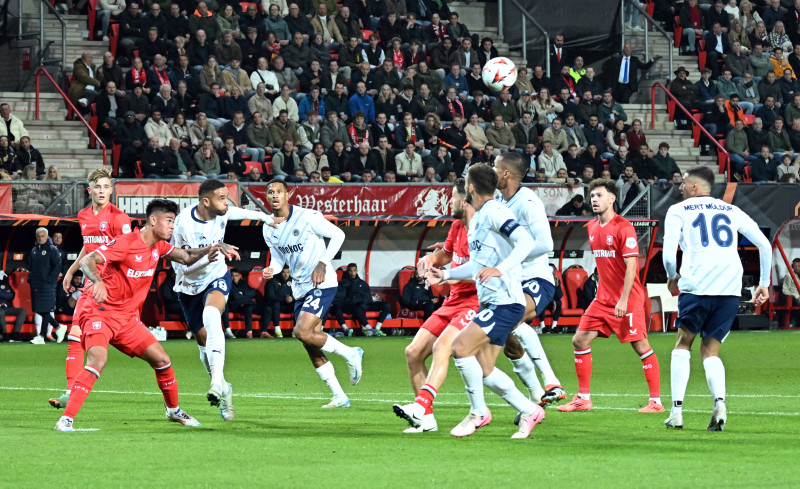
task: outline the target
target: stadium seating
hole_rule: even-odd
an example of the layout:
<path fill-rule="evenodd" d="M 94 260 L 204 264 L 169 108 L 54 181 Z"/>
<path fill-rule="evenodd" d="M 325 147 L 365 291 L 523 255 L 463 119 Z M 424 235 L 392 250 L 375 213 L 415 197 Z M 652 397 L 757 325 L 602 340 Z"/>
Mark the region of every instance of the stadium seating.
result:
<path fill-rule="evenodd" d="M 566 326 L 577 325 L 585 309 L 579 308 L 579 298 L 585 283 L 588 279 L 588 274 L 580 265 L 572 265 L 563 272 L 563 279 L 561 282 L 564 295 L 562 302 L 561 318 L 559 324 Z"/>

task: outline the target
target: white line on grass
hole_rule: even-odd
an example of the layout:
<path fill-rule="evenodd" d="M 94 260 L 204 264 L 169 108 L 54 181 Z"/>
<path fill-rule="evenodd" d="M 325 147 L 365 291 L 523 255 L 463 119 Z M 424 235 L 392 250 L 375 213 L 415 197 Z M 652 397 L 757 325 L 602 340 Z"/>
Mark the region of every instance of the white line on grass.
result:
<path fill-rule="evenodd" d="M 329 396 L 315 396 L 274 393 L 237 393 L 235 397 L 246 398 L 287 399 L 293 400 L 324 401 L 330 400 Z M 762 411 L 749 411 L 729 410 L 730 414 L 749 415 L 792 416 L 800 416 L 800 412 Z M 148 395 L 161 396 L 161 392 L 139 391 L 95 390 L 91 392 L 121 395 Z M 372 398 L 350 397 L 350 401 L 359 402 L 398 403 L 403 402 L 403 398 L 385 399 Z M 0 386 L 0 390 L 33 391 L 52 391 L 61 392 L 64 388 L 46 388 L 24 387 Z M 639 407 L 612 407 L 594 406 L 592 410 L 625 411 L 636 411 Z M 591 394 L 596 397 L 644 397 L 638 394 Z M 436 405 L 450 405 L 457 406 L 466 405 L 466 401 L 462 402 L 448 401 L 437 401 Z M 205 393 L 182 392 L 182 396 L 205 396 Z M 692 410 L 684 409 L 683 411 L 689 413 L 706 413 L 708 410 Z M 727 396 L 730 397 L 799 397 L 797 396 Z M 394 395 L 391 393 L 362 393 L 362 395 Z M 488 406 L 505 406 L 505 403 L 487 402 Z M 709 397 L 698 395 L 691 395 L 695 397 Z M 405 393 L 397 395 L 409 395 Z"/>

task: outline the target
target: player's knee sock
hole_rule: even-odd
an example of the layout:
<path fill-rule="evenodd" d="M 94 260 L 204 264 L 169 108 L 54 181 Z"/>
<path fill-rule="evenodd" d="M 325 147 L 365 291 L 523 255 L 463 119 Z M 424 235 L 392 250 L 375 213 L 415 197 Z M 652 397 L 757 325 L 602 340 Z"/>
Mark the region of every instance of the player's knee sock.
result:
<path fill-rule="evenodd" d="M 590 384 L 592 368 L 592 360 L 591 347 L 585 350 L 574 350 L 576 372 L 578 379 L 579 388 L 578 389 L 578 394 L 581 399 L 590 399 Z"/>
<path fill-rule="evenodd" d="M 640 357 L 643 365 L 643 369 L 646 381 L 648 385 L 650 393 L 650 399 L 660 403 L 660 368 L 656 354 L 655 354 L 651 348 Z"/>
<path fill-rule="evenodd" d="M 329 360 L 325 364 L 315 369 L 322 380 L 327 384 L 334 396 L 342 396 L 347 397 L 340 385 L 338 380 L 335 375 L 333 364 Z"/>
<path fill-rule="evenodd" d="M 716 400 L 725 400 L 726 391 L 725 368 L 720 358 L 715 356 L 705 358 L 703 364 L 706 374 L 707 383 L 712 396 Z"/>
<path fill-rule="evenodd" d="M 539 336 L 534 329 L 525 323 L 522 323 L 513 332 L 513 333 L 532 360 L 536 368 L 542 375 L 545 385 L 561 385 L 559 380 L 555 375 L 540 341 Z"/>
<path fill-rule="evenodd" d="M 211 375 L 211 371 L 209 366 L 208 359 L 206 352 L 206 346 L 204 346 L 198 345 L 200 356 L 201 363 L 202 363 L 209 376 Z"/>
<path fill-rule="evenodd" d="M 422 405 L 425 409 L 425 414 L 433 414 L 432 405 L 436 396 L 438 392 L 436 388 L 435 388 L 429 384 L 424 384 L 415 398 L 415 403 Z"/>
<path fill-rule="evenodd" d="M 476 357 L 471 355 L 470 357 L 460 358 L 455 358 L 455 364 L 464 381 L 471 408 L 471 412 L 484 417 L 488 412 L 488 408 L 485 402 L 483 386 L 482 369 Z"/>
<path fill-rule="evenodd" d="M 674 411 L 681 411 L 686 390 L 690 375 L 690 362 L 691 354 L 690 350 L 680 349 L 673 349 L 671 356 L 671 395 Z"/>
<path fill-rule="evenodd" d="M 534 363 L 526 352 L 520 359 L 510 359 L 513 366 L 513 370 L 519 377 L 528 390 L 532 400 L 539 401 L 545 392 L 538 379 L 535 372 Z"/>
<path fill-rule="evenodd" d="M 516 388 L 513 380 L 504 372 L 495 368 L 488 376 L 483 379 L 483 383 L 518 411 L 524 414 L 529 414 L 535 411 L 536 405 Z"/>
<path fill-rule="evenodd" d="M 164 398 L 165 404 L 168 409 L 178 409 L 178 386 L 171 363 L 169 363 L 160 367 L 154 367 L 157 382 Z"/>
<path fill-rule="evenodd" d="M 206 352 L 208 360 L 212 384 L 217 385 L 224 386 L 225 382 L 223 371 L 224 371 L 225 355 L 225 339 L 222 327 L 221 316 L 219 311 L 216 307 L 210 306 L 206 306 L 203 311 L 203 322 L 206 332 L 207 337 L 206 342 Z"/>
<path fill-rule="evenodd" d="M 64 412 L 64 416 L 74 419 L 91 391 L 95 382 L 100 376 L 100 371 L 92 366 L 87 365 L 77 376 L 73 384 L 73 388 L 68 402 Z"/>
<path fill-rule="evenodd" d="M 336 339 L 331 336 L 328 336 L 325 343 L 321 348 L 323 352 L 329 353 L 333 353 L 341 356 L 349 361 L 353 359 L 356 355 L 354 349 L 345 345 Z"/>
<path fill-rule="evenodd" d="M 84 362 L 84 356 L 80 338 L 70 333 L 67 338 L 68 342 L 68 349 L 65 363 L 66 369 L 67 390 L 70 391 L 76 378 L 82 369 Z"/>

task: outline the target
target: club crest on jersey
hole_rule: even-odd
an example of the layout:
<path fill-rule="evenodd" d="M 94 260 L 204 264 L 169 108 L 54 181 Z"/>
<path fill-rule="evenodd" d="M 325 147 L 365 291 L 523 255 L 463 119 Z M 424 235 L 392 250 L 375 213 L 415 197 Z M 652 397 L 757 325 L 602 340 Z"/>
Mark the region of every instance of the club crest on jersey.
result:
<path fill-rule="evenodd" d="M 108 228 L 108 223 L 104 221 L 100 223 L 99 227 L 100 231 L 106 231 Z"/>
<path fill-rule="evenodd" d="M 92 329 L 95 330 L 100 330 L 102 327 L 102 323 L 98 321 L 99 322 L 93 322 L 92 325 Z"/>
<path fill-rule="evenodd" d="M 626 239 L 626 244 L 625 242 L 626 247 L 630 248 L 632 249 L 636 247 L 636 240 L 632 237 L 630 237 Z"/>
<path fill-rule="evenodd" d="M 300 233 L 299 229 L 295 229 L 292 231 L 292 235 L 295 237 L 298 237 Z"/>
<path fill-rule="evenodd" d="M 607 235 L 606 238 L 606 242 L 608 246 L 614 245 L 613 244 L 613 236 L 609 235 Z"/>
<path fill-rule="evenodd" d="M 153 260 L 157 260 L 159 259 L 159 255 L 158 251 L 154 250 L 152 250 L 152 256 Z"/>

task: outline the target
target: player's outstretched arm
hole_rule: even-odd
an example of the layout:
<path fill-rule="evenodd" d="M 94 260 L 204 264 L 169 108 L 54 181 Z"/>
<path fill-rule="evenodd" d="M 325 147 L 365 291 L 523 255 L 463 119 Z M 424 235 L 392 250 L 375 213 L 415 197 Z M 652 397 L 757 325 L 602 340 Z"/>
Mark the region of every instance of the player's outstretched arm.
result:
<path fill-rule="evenodd" d="M 188 249 L 174 248 L 167 257 L 171 260 L 182 264 L 186 266 L 191 266 L 202 258 L 208 255 L 210 261 L 216 261 L 220 253 L 227 259 L 240 259 L 237 247 L 221 242 L 201 248 L 192 248 Z"/>
<path fill-rule="evenodd" d="M 94 285 L 91 292 L 91 297 L 99 304 L 104 302 L 107 298 L 107 292 L 103 280 L 101 279 L 97 270 L 97 265 L 104 263 L 103 257 L 97 253 L 92 253 L 85 256 L 80 260 L 80 268 L 83 272 L 85 277 L 92 281 Z"/>
<path fill-rule="evenodd" d="M 437 282 L 428 282 L 434 285 L 448 280 L 461 281 L 472 279 L 471 271 L 472 269 L 472 264 L 471 260 L 467 262 L 453 269 L 453 268 L 445 270 L 433 269 L 429 272 L 435 272 L 434 277 L 438 277 L 441 279 Z"/>
<path fill-rule="evenodd" d="M 85 247 L 82 247 L 80 252 L 78 256 L 71 266 L 70 266 L 62 280 L 62 286 L 64 290 L 67 294 L 74 292 L 75 288 L 71 284 L 74 273 L 80 268 L 80 261 L 84 258 L 85 254 Z"/>
<path fill-rule="evenodd" d="M 417 262 L 417 267 L 419 275 L 424 275 L 426 271 L 433 268 L 445 266 L 452 261 L 452 252 L 448 251 L 444 248 L 444 243 L 436 243 L 428 247 L 429 250 L 433 249 L 435 251 L 423 257 Z"/>
<path fill-rule="evenodd" d="M 231 206 L 228 210 L 228 220 L 255 220 L 264 222 L 267 226 L 275 227 L 282 222 L 285 221 L 285 218 L 273 216 L 260 211 L 255 211 Z"/>

